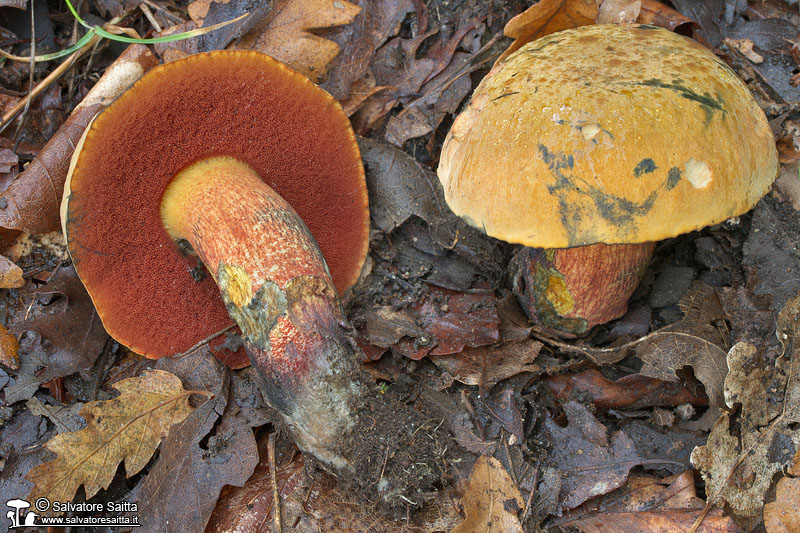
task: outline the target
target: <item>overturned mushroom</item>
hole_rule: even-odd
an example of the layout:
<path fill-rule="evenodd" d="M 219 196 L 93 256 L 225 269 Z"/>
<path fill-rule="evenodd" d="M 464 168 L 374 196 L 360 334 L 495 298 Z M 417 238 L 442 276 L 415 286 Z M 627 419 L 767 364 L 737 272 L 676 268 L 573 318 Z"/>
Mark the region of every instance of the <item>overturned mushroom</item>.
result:
<path fill-rule="evenodd" d="M 94 120 L 76 151 L 61 210 L 64 230 L 73 262 L 110 334 L 134 350 L 152 356 L 180 352 L 227 323 L 229 314 L 241 328 L 245 349 L 259 373 L 268 402 L 283 414 L 299 446 L 337 474 L 359 477 L 369 454 L 359 455 L 357 435 L 371 422 L 360 416 L 370 384 L 349 339 L 337 291 L 353 285 L 365 257 L 369 223 L 365 182 L 358 148 L 347 118 L 332 97 L 292 70 L 261 53 L 223 51 L 193 56 L 152 69 Z M 198 260 L 186 256 L 187 249 L 197 254 L 214 279 L 197 281 L 190 272 Z M 413 419 L 406 406 L 380 405 L 392 414 L 398 409 Z M 388 438 L 402 441 L 401 430 Z"/>
<path fill-rule="evenodd" d="M 516 255 L 513 280 L 517 295 L 530 318 L 544 327 L 565 336 L 583 335 L 593 326 L 621 316 L 648 263 L 656 241 L 718 223 L 749 210 L 768 190 L 778 171 L 777 152 L 768 122 L 742 81 L 717 57 L 694 41 L 654 26 L 593 25 L 556 33 L 527 44 L 491 71 L 477 88 L 468 107 L 458 116 L 443 146 L 438 173 L 452 211 L 492 237 L 526 246 Z"/>

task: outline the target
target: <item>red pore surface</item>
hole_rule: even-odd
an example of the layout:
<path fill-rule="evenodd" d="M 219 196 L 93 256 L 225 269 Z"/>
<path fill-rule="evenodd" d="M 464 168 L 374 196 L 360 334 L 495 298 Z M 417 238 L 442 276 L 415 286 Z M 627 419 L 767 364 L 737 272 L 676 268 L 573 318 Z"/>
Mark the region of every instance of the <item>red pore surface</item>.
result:
<path fill-rule="evenodd" d="M 77 270 L 110 334 L 134 350 L 152 358 L 182 352 L 231 323 L 213 280 L 193 281 L 190 271 L 198 263 L 195 257 L 184 257 L 163 228 L 160 217 L 160 202 L 166 186 L 179 170 L 200 159 L 212 156 L 233 156 L 248 164 L 299 213 L 319 244 L 339 291 L 354 284 L 366 254 L 369 221 L 366 187 L 359 151 L 347 117 L 333 98 L 298 74 L 265 55 L 256 52 L 223 51 L 193 56 L 154 68 L 94 120 L 73 170 L 66 223 L 68 245 Z"/>

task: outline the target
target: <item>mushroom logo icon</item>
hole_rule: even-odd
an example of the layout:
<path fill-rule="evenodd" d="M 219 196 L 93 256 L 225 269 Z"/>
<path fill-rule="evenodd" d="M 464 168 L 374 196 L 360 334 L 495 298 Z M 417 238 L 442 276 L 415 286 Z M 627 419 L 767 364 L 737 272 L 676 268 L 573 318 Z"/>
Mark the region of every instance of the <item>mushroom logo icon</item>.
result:
<path fill-rule="evenodd" d="M 31 504 L 27 501 L 19 499 L 13 499 L 6 502 L 6 506 L 12 508 L 5 514 L 11 523 L 8 529 L 18 528 L 37 525 L 36 522 L 37 513 L 31 512 L 26 513 L 23 521 L 20 512 L 21 510 L 30 508 Z"/>

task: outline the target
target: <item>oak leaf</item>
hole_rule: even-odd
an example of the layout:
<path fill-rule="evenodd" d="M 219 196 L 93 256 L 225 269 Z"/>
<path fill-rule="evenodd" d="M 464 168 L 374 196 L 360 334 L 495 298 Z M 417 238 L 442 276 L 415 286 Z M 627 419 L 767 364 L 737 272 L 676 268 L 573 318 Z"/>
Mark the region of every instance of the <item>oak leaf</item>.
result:
<path fill-rule="evenodd" d="M 102 488 L 108 488 L 120 463 L 124 460 L 127 477 L 133 476 L 144 468 L 171 426 L 184 420 L 193 410 L 188 401 L 192 392 L 184 390 L 180 379 L 168 372 L 150 369 L 142 376 L 117 382 L 114 386 L 121 394 L 114 399 L 87 403 L 79 412 L 87 422 L 86 428 L 76 432 L 61 433 L 50 440 L 45 446 L 57 455 L 56 459 L 35 467 L 25 477 L 35 484 L 28 499 L 32 501 L 45 496 L 51 501 L 67 502 L 73 499 L 79 487 L 83 484 L 87 499 L 92 497 Z"/>
<path fill-rule="evenodd" d="M 261 51 L 284 63 L 317 83 L 324 81 L 330 63 L 338 54 L 341 48 L 335 42 L 316 35 L 312 31 L 344 25 L 351 23 L 361 10 L 358 6 L 343 0 L 277 0 L 267 18 L 243 38 L 239 47 Z"/>

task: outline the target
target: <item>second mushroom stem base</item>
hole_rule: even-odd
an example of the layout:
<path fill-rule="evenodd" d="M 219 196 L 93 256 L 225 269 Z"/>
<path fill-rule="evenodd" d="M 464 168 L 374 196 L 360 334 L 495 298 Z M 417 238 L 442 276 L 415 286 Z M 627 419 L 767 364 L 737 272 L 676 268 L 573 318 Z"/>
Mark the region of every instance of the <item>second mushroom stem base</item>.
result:
<path fill-rule="evenodd" d="M 546 329 L 562 337 L 574 337 L 587 333 L 593 326 L 607 322 L 623 315 L 627 309 L 627 302 L 642 279 L 656 244 L 649 242 L 638 244 L 599 244 L 563 249 L 549 249 L 521 248 L 512 260 L 511 273 L 514 291 L 529 318 Z"/>

